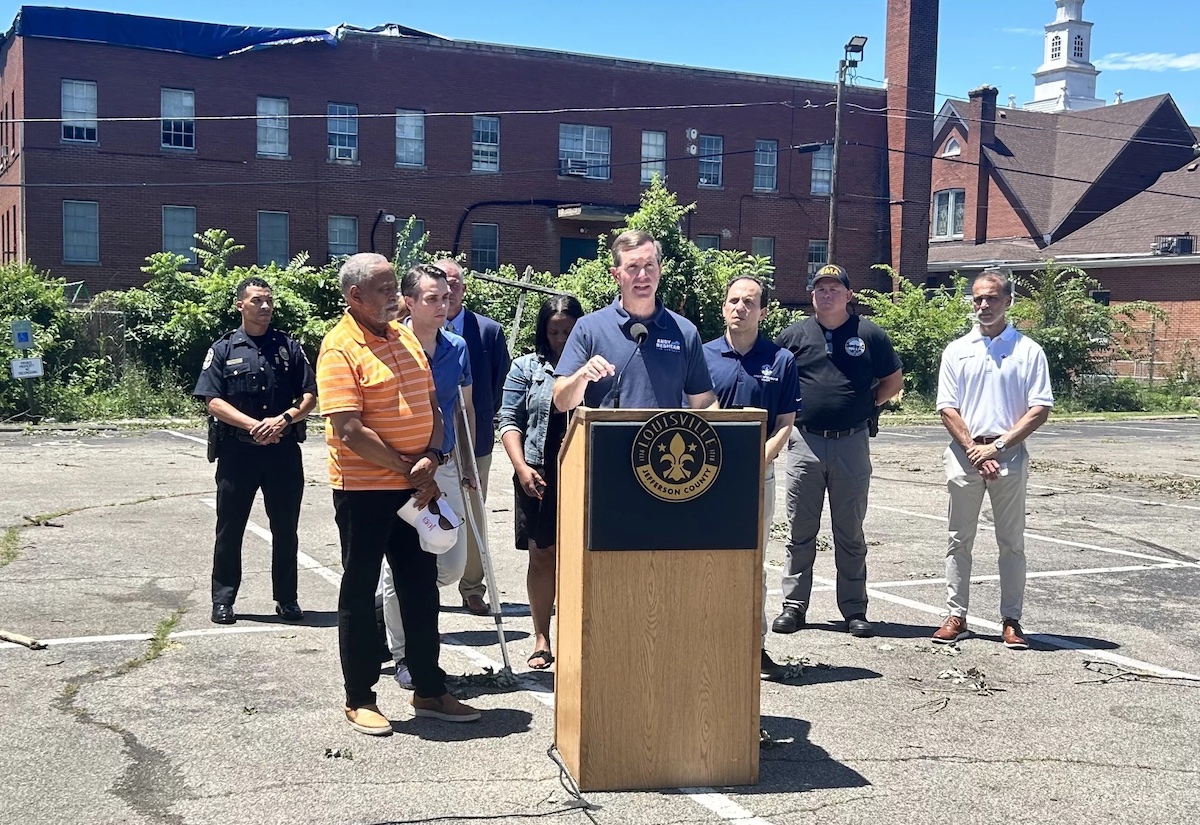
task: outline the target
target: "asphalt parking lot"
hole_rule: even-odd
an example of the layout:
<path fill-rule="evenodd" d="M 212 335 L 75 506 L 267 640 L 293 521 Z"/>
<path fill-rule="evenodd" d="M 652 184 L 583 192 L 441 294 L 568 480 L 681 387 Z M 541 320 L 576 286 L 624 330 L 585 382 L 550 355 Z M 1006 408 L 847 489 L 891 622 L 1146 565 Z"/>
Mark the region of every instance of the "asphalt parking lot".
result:
<path fill-rule="evenodd" d="M 972 600 L 974 637 L 949 650 L 928 643 L 944 606 L 945 495 L 940 458 L 947 439 L 939 426 L 888 428 L 873 442 L 874 477 L 869 515 L 872 639 L 852 639 L 835 624 L 832 553 L 819 554 L 811 627 L 791 636 L 768 635 L 768 650 L 799 665 L 786 683 L 763 682 L 761 775 L 758 786 L 589 794 L 587 812 L 573 805 L 547 752 L 553 741 L 552 672 L 529 673 L 530 625 L 524 589 L 525 555 L 512 549 L 510 466 L 498 454 L 491 477 L 490 528 L 505 629 L 519 685 L 508 691 L 471 681 L 460 688 L 485 715 L 475 726 L 416 719 L 388 670 L 380 681 L 380 704 L 397 733 L 381 740 L 356 734 L 342 720 L 335 618 L 339 555 L 320 437 L 305 444 L 307 486 L 301 521 L 301 603 L 309 615 L 299 627 L 274 620 L 265 514 L 257 506 L 244 544 L 245 573 L 235 626 L 217 627 L 208 619 L 214 484 L 198 430 L 0 432 L 1 526 L 20 528 L 0 546 L 0 627 L 49 642 L 44 651 L 0 643 L 0 821 L 18 823 L 325 823 L 586 821 L 602 823 L 848 823 L 1195 822 L 1200 805 L 1200 420 L 1172 419 L 1095 423 L 1053 422 L 1033 438 L 1027 545 L 1030 572 L 1024 622 L 1035 649 L 1009 652 L 998 641 L 995 544 L 985 529 L 977 543 Z M 464 613 L 451 587 L 443 592 L 443 665 L 451 674 L 475 674 L 502 661 L 493 622 Z M 776 529 L 766 555 L 771 590 L 767 612 L 777 611 L 783 536 Z"/>

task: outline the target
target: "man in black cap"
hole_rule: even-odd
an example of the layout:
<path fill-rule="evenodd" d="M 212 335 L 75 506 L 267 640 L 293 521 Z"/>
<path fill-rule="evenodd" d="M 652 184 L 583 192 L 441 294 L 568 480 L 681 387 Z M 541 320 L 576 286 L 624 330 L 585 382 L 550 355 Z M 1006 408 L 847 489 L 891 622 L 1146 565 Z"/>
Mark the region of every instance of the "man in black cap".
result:
<path fill-rule="evenodd" d="M 304 618 L 297 597 L 298 523 L 305 480 L 299 443 L 304 439 L 304 420 L 314 407 L 317 387 L 314 373 L 299 343 L 270 326 L 274 307 L 272 288 L 262 278 L 250 277 L 238 284 L 235 303 L 243 324 L 216 341 L 208 351 L 193 395 L 205 401 L 210 417 L 210 449 L 217 451 L 216 533 L 212 579 L 212 622 L 229 625 L 236 621 L 233 607 L 242 578 L 241 550 L 244 533 L 255 496 L 261 488 L 272 535 L 272 584 L 277 614 L 292 622 Z"/>
<path fill-rule="evenodd" d="M 812 589 L 817 537 L 826 489 L 829 494 L 839 608 L 850 634 L 864 638 L 874 632 L 866 617 L 867 597 L 866 544 L 862 527 L 866 512 L 871 471 L 868 426 L 877 406 L 896 395 L 902 387 L 901 363 L 886 333 L 871 321 L 848 312 L 853 296 L 848 277 L 842 268 L 829 263 L 815 274 L 812 285 L 814 315 L 787 327 L 775 341 L 794 355 L 802 401 L 789 442 L 786 503 L 790 527 L 783 587 L 783 610 L 771 626 L 776 633 L 793 633 L 804 625 Z"/>

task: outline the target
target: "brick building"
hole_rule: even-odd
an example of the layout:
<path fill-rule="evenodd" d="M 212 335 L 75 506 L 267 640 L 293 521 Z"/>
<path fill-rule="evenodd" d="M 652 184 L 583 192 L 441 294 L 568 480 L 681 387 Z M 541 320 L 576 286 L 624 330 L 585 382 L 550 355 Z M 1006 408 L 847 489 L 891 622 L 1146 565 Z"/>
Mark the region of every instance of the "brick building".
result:
<path fill-rule="evenodd" d="M 1096 72 L 1089 62 L 1091 23 L 1082 20 L 1082 0 L 1056 0 L 1059 17 L 1046 27 L 1045 62 L 1036 74 L 1035 101 L 1022 109 L 997 106 L 997 90 L 989 85 L 971 91 L 967 101 L 949 100 L 942 106 L 934 126 L 928 283 L 937 283 L 956 271 L 968 276 L 988 266 L 1004 266 L 1021 275 L 1039 269 L 1047 259 L 1080 267 L 1102 284 L 1095 297 L 1117 303 L 1142 300 L 1156 303 L 1170 315 L 1169 326 L 1156 325 L 1155 359 L 1157 376 L 1200 346 L 1200 249 L 1200 179 L 1196 130 L 1189 126 L 1169 94 L 1106 105 L 1094 97 Z M 1141 322 L 1147 333 L 1141 346 L 1148 350 L 1149 321 Z"/>
<path fill-rule="evenodd" d="M 366 30 L 345 26 L 332 30 L 253 29 L 78 10 L 23 7 L 0 47 L 0 145 L 0 255 L 31 262 L 94 292 L 142 283 L 144 256 L 163 248 L 187 254 L 193 231 L 220 226 L 246 246 L 242 262 L 284 261 L 304 249 L 315 262 L 359 250 L 391 251 L 393 227 L 377 221 L 384 214 L 421 219 L 433 248 L 467 252 L 473 268 L 486 270 L 501 262 L 556 272 L 595 252 L 596 237 L 617 225 L 636 205 L 651 173 L 660 172 L 682 201 L 698 203 L 684 230 L 696 243 L 772 256 L 781 300 L 805 303 L 807 274 L 825 260 L 831 147 L 802 155 L 789 147 L 833 140 L 835 84 L 451 40 L 393 25 Z M 868 267 L 891 258 L 900 212 L 889 216 L 889 177 L 912 189 L 913 171 L 899 177 L 887 153 L 888 125 L 880 110 L 893 102 L 885 90 L 853 87 L 846 92 L 839 234 L 843 265 L 862 274 L 861 286 L 887 287 Z M 888 66 L 932 80 L 933 52 L 913 58 L 936 34 L 937 0 L 888 3 L 904 11 L 889 29 Z M 919 8 L 920 23 L 910 21 L 909 5 Z M 926 123 L 912 139 L 929 141 Z M 918 223 L 928 220 L 923 205 L 915 209 Z"/>

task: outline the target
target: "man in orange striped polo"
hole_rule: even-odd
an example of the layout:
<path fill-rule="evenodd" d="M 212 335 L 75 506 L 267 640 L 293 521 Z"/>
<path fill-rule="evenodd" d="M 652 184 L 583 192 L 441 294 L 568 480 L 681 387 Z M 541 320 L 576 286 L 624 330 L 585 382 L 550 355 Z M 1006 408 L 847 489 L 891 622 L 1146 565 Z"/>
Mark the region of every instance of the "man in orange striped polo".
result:
<path fill-rule="evenodd" d="M 323 340 L 317 364 L 317 380 L 329 454 L 329 471 L 344 568 L 338 603 L 339 648 L 346 693 L 345 717 L 354 730 L 371 735 L 391 734 L 391 723 L 378 709 L 374 687 L 379 677 L 378 642 L 374 597 L 385 555 L 391 565 L 402 604 L 407 647 L 406 658 L 415 688 L 412 704 L 416 715 L 456 722 L 478 721 L 480 713 L 457 700 L 446 691 L 445 674 L 438 665 L 438 614 L 440 607 L 435 556 L 422 550 L 416 530 L 397 516 L 397 510 L 411 498 L 422 507 L 440 495 L 433 475 L 442 459 L 443 424 L 430 367 L 416 336 L 393 321 L 398 310 L 397 279 L 391 263 L 381 255 L 361 252 L 346 259 L 338 278 L 348 311 Z"/>

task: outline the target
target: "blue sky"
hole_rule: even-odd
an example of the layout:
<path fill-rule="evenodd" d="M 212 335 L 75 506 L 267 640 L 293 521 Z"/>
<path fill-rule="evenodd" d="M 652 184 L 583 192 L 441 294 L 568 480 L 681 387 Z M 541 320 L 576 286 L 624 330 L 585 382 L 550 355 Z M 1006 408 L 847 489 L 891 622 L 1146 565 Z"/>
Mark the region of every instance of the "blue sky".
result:
<path fill-rule="evenodd" d="M 538 47 L 832 81 L 843 44 L 856 33 L 870 38 L 859 73 L 865 86 L 883 79 L 884 0 L 778 0 L 774 2 L 718 0 L 610 0 L 603 4 L 579 7 L 540 0 L 447 0 L 419 3 L 349 0 L 338 5 L 312 0 L 207 1 L 201 6 L 181 7 L 137 0 L 59 2 L 54 4 L 169 17 L 184 7 L 200 19 L 231 24 L 324 28 L 343 22 L 368 27 L 391 21 L 453 38 Z M 1084 18 L 1094 23 L 1092 60 L 1101 71 L 1096 95 L 1111 102 L 1118 89 L 1128 101 L 1169 91 L 1191 123 L 1200 125 L 1200 42 L 1193 33 L 1194 3 L 1181 0 L 1085 0 Z M 1033 98 L 1032 72 L 1041 61 L 1043 25 L 1054 18 L 1054 0 L 941 0 L 937 106 L 949 95 L 964 97 L 969 89 L 987 82 L 998 87 L 1001 106 L 1014 94 L 1019 105 Z M 9 24 L 19 5 L 0 2 L 0 21 Z"/>

